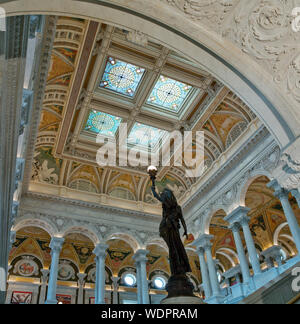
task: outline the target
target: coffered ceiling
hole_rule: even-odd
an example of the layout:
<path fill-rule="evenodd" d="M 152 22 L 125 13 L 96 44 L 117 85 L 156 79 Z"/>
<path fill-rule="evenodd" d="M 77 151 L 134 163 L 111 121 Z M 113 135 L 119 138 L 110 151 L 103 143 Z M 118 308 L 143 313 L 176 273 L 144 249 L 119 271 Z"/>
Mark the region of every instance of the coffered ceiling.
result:
<path fill-rule="evenodd" d="M 31 191 L 54 192 L 59 195 L 85 191 L 94 197 L 99 196 L 101 203 L 116 205 L 121 201 L 128 201 L 145 204 L 156 204 L 152 196 L 146 167 L 128 166 L 104 167 L 97 164 L 96 160 L 97 152 L 102 144 L 97 143 L 98 134 L 116 139 L 117 143 L 127 138 L 127 149 L 136 146 L 145 151 L 159 149 L 169 133 L 176 130 L 180 131 L 191 130 L 195 137 L 196 131 L 205 131 L 205 170 L 209 170 L 222 154 L 228 150 L 237 139 L 241 138 L 250 125 L 256 118 L 252 111 L 233 93 L 196 64 L 177 53 L 154 42 L 122 29 L 91 21 L 73 18 L 59 17 L 56 28 L 56 34 L 43 105 L 43 109 L 36 144 L 30 187 Z M 194 183 L 200 179 L 185 177 L 184 168 L 174 166 L 174 158 L 171 158 L 170 166 L 159 167 L 158 180 L 158 189 L 166 186 L 173 190 L 178 199 Z M 119 128 L 122 123 L 127 123 L 127 133 L 122 133 Z M 87 195 L 82 195 L 81 199 L 86 199 Z"/>

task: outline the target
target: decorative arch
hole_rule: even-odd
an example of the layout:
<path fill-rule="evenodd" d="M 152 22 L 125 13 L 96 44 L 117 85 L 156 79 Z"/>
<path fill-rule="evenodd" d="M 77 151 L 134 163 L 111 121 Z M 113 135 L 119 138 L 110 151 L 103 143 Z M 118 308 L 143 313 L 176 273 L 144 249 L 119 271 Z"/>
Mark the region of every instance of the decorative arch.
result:
<path fill-rule="evenodd" d="M 131 247 L 134 252 L 134 253 L 140 249 L 141 249 L 145 246 L 144 245 L 139 239 L 133 237 L 131 234 L 119 232 L 108 233 L 104 238 L 104 241 L 107 242 L 110 240 L 114 239 L 115 240 L 121 240 L 125 242 Z"/>
<path fill-rule="evenodd" d="M 148 1 L 146 6 L 144 0 L 137 0 L 132 4 L 120 2 L 81 1 L 65 0 L 62 4 L 61 0 L 43 1 L 26 0 L 26 7 L 23 0 L 10 0 L 2 5 L 8 15 L 29 14 L 33 12 L 43 14 L 51 14 L 75 16 L 97 20 L 101 20 L 107 23 L 117 25 L 132 30 L 138 30 L 170 48 L 175 49 L 207 69 L 214 76 L 242 98 L 262 120 L 274 136 L 281 147 L 285 147 L 294 141 L 299 133 L 296 113 L 293 108 L 293 102 L 274 82 L 270 82 L 272 75 L 261 67 L 251 56 L 246 54 L 231 41 L 225 38 L 221 39 L 220 35 L 210 30 L 201 22 L 190 19 L 190 15 L 186 14 L 183 9 L 179 9 L 167 2 L 161 4 L 157 11 L 157 1 Z M 224 45 L 230 50 L 224 52 Z"/>
<path fill-rule="evenodd" d="M 264 176 L 270 179 L 270 182 L 273 177 L 271 173 L 266 170 L 253 170 L 249 175 L 242 183 L 239 188 L 239 190 L 237 194 L 238 200 L 239 198 L 238 202 L 239 206 L 245 206 L 246 195 L 252 183 L 257 179 Z"/>
<path fill-rule="evenodd" d="M 217 254 L 221 255 L 227 259 L 231 264 L 233 268 L 234 266 L 235 268 L 236 264 L 234 261 L 231 256 L 221 249 L 218 249 L 216 252 L 216 256 Z"/>
<path fill-rule="evenodd" d="M 156 237 L 154 238 L 150 238 L 145 244 L 146 248 L 147 247 L 151 245 L 155 245 L 158 246 L 164 250 L 165 252 L 169 253 L 169 252 L 168 248 L 166 244 L 162 238 L 158 238 Z"/>
<path fill-rule="evenodd" d="M 285 222 L 283 223 L 277 227 L 274 233 L 273 237 L 273 241 L 274 245 L 279 245 L 279 235 L 281 231 L 284 227 L 288 226 L 288 224 L 289 223 Z"/>
<path fill-rule="evenodd" d="M 57 226 L 48 219 L 48 220 L 43 219 L 43 217 L 36 219 L 38 218 L 32 218 L 32 214 L 27 216 L 21 217 L 21 218 L 17 220 L 15 225 L 13 226 L 12 231 L 16 232 L 26 227 L 37 227 L 42 229 L 48 233 L 51 237 L 57 236 L 59 232 Z"/>
<path fill-rule="evenodd" d="M 213 218 L 216 214 L 217 212 L 222 210 L 226 215 L 227 213 L 226 206 L 217 204 L 212 208 L 214 209 L 209 210 L 207 213 L 203 223 L 204 224 L 203 233 L 208 234 L 210 234 L 210 225 Z"/>
<path fill-rule="evenodd" d="M 102 242 L 102 237 L 95 233 L 93 229 L 88 226 L 73 226 L 64 230 L 62 234 L 63 237 L 67 236 L 69 234 L 76 233 L 81 234 L 85 236 L 91 240 L 95 246 L 101 242 Z"/>

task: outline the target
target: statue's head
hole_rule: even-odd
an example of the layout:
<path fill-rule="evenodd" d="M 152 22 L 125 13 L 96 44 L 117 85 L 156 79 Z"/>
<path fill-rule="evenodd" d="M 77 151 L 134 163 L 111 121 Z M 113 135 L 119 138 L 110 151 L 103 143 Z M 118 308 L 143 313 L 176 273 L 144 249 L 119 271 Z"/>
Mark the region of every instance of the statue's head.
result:
<path fill-rule="evenodd" d="M 161 196 L 163 203 L 167 205 L 169 207 L 176 207 L 177 205 L 177 201 L 175 196 L 173 192 L 169 189 L 165 188 L 161 194 L 160 196 Z"/>

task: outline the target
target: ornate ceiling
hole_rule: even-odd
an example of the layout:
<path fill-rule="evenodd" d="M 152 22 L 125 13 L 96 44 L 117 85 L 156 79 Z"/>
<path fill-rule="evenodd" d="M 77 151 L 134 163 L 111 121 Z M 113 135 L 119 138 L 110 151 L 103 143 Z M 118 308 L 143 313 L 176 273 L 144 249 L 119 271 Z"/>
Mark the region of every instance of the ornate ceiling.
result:
<path fill-rule="evenodd" d="M 205 168 L 209 169 L 218 159 L 246 130 L 256 117 L 242 101 L 208 73 L 194 63 L 172 51 L 150 40 L 136 39 L 125 30 L 99 23 L 74 18 L 58 17 L 56 32 L 43 105 L 32 170 L 30 190 L 49 192 L 49 186 L 74 191 L 81 191 L 110 198 L 111 203 L 115 198 L 149 204 L 157 203 L 152 198 L 148 176 L 145 167 L 100 167 L 96 162 L 96 155 L 100 145 L 96 143 L 97 134 L 119 137 L 120 122 L 127 123 L 128 146 L 133 145 L 146 149 L 150 146 L 153 150 L 159 147 L 161 139 L 174 130 L 192 130 L 194 134 L 201 129 L 205 134 Z M 158 188 L 166 186 L 173 190 L 178 199 L 197 179 L 185 177 L 184 168 L 174 167 L 174 160 L 169 167 L 159 167 Z M 152 137 L 149 141 L 149 132 Z"/>

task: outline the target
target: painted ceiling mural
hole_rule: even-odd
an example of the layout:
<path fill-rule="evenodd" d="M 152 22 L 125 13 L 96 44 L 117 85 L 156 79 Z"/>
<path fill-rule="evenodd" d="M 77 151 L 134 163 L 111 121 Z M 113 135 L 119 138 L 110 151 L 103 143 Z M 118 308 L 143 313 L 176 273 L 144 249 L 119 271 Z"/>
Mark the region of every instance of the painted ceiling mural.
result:
<path fill-rule="evenodd" d="M 75 18 L 59 17 L 57 23 L 54 43 L 34 156 L 31 179 L 32 183 L 65 187 L 73 190 L 80 191 L 149 204 L 157 204 L 150 191 L 149 180 L 145 167 L 99 167 L 96 162 L 96 156 L 99 145 L 95 143 L 97 134 L 118 139 L 120 123 L 126 122 L 128 127 L 128 149 L 135 147 L 145 151 L 158 150 L 169 131 L 187 128 L 195 132 L 201 130 L 205 132 L 205 165 L 207 169 L 241 136 L 256 117 L 242 101 L 206 72 L 192 62 L 172 51 L 151 41 L 141 44 L 132 42 L 126 31 L 103 24 Z M 186 178 L 183 169 L 172 164 L 168 167 L 159 167 L 158 184 L 159 191 L 165 186 L 174 191 L 178 200 L 197 179 Z"/>

